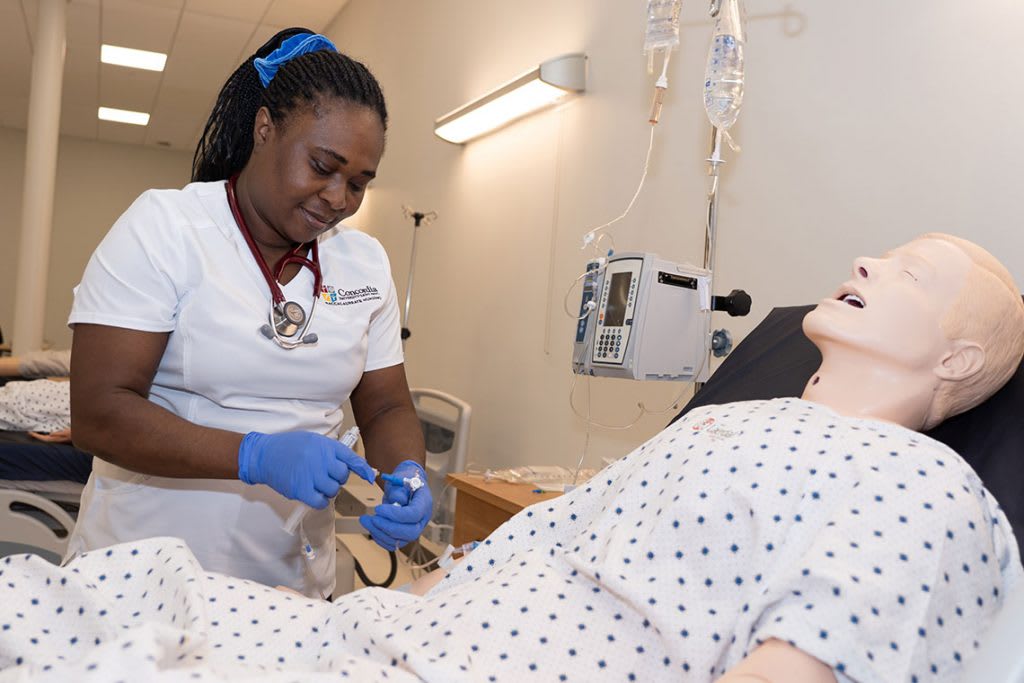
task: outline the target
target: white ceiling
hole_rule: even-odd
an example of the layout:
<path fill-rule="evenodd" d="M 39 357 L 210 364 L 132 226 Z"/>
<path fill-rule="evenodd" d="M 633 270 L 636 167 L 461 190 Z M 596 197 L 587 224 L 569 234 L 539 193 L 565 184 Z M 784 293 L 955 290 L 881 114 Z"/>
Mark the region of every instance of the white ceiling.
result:
<path fill-rule="evenodd" d="M 348 0 L 69 0 L 67 8 L 67 44 L 62 97 L 61 133 L 84 138 L 132 144 L 156 145 L 192 151 L 221 85 L 233 70 L 277 31 L 294 25 L 322 31 L 330 24 Z M 25 129 L 30 91 L 32 50 L 37 18 L 37 0 L 0 0 L 0 126 Z M 165 72 L 151 72 L 99 63 L 100 43 L 168 53 Z M 152 113 L 149 125 L 144 127 L 97 120 L 97 107 L 104 106 Z"/>

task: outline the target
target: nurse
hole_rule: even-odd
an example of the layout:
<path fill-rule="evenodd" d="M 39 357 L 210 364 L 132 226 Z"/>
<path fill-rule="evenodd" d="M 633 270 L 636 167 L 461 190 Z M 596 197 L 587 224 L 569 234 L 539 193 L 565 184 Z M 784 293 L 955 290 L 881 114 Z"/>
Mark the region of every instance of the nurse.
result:
<path fill-rule="evenodd" d="M 339 224 L 358 210 L 368 183 L 375 177 L 384 147 L 387 114 L 380 86 L 364 65 L 337 52 L 330 41 L 305 29 L 286 29 L 274 37 L 236 70 L 221 90 L 194 155 L 193 182 L 180 190 L 148 190 L 120 217 L 92 256 L 76 293 L 69 323 L 73 327 L 72 420 L 77 445 L 96 456 L 68 554 L 152 536 L 183 537 L 205 569 L 275 585 L 284 584 L 311 596 L 331 593 L 334 585 L 334 521 L 331 500 L 352 473 L 373 481 L 371 465 L 338 442 L 343 402 L 349 398 L 369 462 L 381 471 L 428 481 L 422 467 L 425 447 L 404 372 L 397 301 L 388 259 L 377 240 Z M 431 492 L 386 484 L 382 505 L 362 522 L 380 545 L 392 550 L 416 539 L 431 516 Z M 306 562 L 297 537 L 282 528 L 298 505 L 310 505 L 302 529 L 318 551 L 316 563 Z"/>

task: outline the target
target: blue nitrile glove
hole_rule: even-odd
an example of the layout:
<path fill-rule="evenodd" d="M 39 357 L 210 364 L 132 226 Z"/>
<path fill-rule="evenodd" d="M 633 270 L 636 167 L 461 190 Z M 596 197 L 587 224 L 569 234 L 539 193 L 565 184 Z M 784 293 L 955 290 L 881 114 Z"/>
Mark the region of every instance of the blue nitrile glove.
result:
<path fill-rule="evenodd" d="M 284 496 L 298 500 L 314 508 L 322 509 L 336 496 L 341 485 L 346 483 L 350 470 L 370 482 L 374 482 L 374 471 L 366 461 L 338 441 L 312 432 L 291 432 L 272 434 L 250 432 L 243 437 L 238 453 L 239 479 L 248 484 L 266 484 Z"/>
<path fill-rule="evenodd" d="M 415 492 L 410 492 L 408 486 L 385 482 L 382 503 L 375 508 L 374 515 L 364 515 L 360 517 L 360 522 L 378 544 L 389 551 L 417 540 L 431 518 L 433 510 L 433 502 L 426 473 L 422 466 L 413 461 L 404 461 L 394 470 L 395 477 L 408 478 L 419 476 L 424 485 Z"/>

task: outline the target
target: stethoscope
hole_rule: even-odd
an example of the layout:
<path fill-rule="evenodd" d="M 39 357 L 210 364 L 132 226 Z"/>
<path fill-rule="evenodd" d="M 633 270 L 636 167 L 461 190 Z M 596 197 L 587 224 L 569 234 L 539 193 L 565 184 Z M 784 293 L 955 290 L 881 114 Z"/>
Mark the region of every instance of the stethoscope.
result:
<path fill-rule="evenodd" d="M 317 240 L 298 245 L 278 260 L 272 273 L 257 246 L 239 209 L 235 193 L 235 186 L 238 175 L 233 175 L 226 183 L 227 198 L 233 216 L 270 289 L 273 300 L 267 323 L 258 328 L 261 334 L 286 349 L 293 349 L 303 345 L 315 344 L 319 339 L 315 333 L 307 334 L 319 298 L 322 280 Z M 285 267 L 292 263 L 296 263 L 311 270 L 314 276 L 313 302 L 308 318 L 301 304 L 286 300 L 278 282 Z M 311 254 L 311 259 L 299 254 L 308 247 Z"/>

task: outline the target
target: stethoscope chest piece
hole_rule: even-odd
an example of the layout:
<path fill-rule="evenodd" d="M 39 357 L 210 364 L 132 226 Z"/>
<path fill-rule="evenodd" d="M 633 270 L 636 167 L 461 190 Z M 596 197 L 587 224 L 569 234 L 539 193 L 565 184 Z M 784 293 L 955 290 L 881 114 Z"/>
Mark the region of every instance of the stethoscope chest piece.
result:
<path fill-rule="evenodd" d="M 285 349 L 293 349 L 303 345 L 317 344 L 318 338 L 314 333 L 306 334 L 315 312 L 322 282 L 322 277 L 319 259 L 318 243 L 315 239 L 306 244 L 297 245 L 281 257 L 272 272 L 252 237 L 238 206 L 234 188 L 238 176 L 234 175 L 228 180 L 225 187 L 230 210 L 244 239 L 263 275 L 271 294 L 272 302 L 268 322 L 259 328 L 259 333 Z M 313 294 L 310 314 L 308 318 L 301 304 L 286 300 L 278 282 L 285 267 L 291 263 L 296 263 L 301 267 L 309 268 L 313 274 Z M 301 250 L 309 248 L 310 259 L 299 254 Z M 300 339 L 292 340 L 297 334 Z"/>
<path fill-rule="evenodd" d="M 289 338 L 295 336 L 304 325 L 306 321 L 306 315 L 304 310 L 301 305 L 293 301 L 287 301 L 282 304 L 275 304 L 273 307 L 273 324 L 278 334 L 284 337 Z"/>

